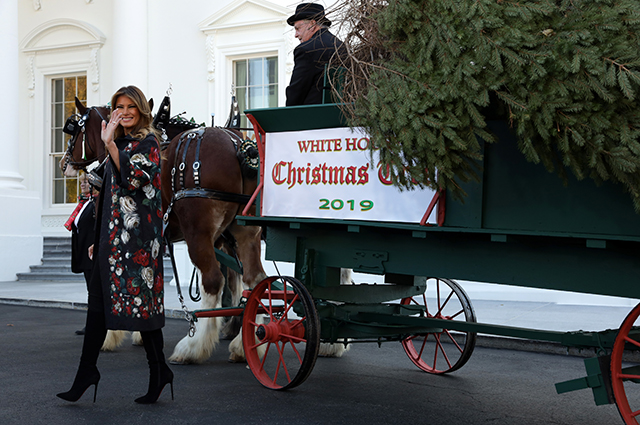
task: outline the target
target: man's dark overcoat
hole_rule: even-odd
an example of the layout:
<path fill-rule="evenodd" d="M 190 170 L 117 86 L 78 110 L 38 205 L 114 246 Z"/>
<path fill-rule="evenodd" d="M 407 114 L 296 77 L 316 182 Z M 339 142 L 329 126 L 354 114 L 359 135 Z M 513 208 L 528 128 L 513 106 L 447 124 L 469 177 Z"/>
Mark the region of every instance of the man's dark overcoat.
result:
<path fill-rule="evenodd" d="M 127 135 L 115 141 L 119 151 L 120 173 L 110 159 L 106 165 L 100 198 L 96 244 L 98 251 L 93 253 L 98 263 L 91 282 L 99 276 L 104 300 L 107 329 L 149 331 L 164 327 L 162 240 L 162 214 L 160 172 L 160 151 L 155 137 L 151 135 L 140 141 Z"/>
<path fill-rule="evenodd" d="M 322 97 L 324 73 L 324 68 L 332 56 L 335 52 L 342 49 L 342 41 L 330 33 L 328 29 L 324 28 L 319 30 L 307 41 L 299 44 L 294 51 L 294 67 L 291 79 L 290 84 L 286 89 L 286 106 L 290 106 L 314 104 L 318 104 L 322 103 Z"/>

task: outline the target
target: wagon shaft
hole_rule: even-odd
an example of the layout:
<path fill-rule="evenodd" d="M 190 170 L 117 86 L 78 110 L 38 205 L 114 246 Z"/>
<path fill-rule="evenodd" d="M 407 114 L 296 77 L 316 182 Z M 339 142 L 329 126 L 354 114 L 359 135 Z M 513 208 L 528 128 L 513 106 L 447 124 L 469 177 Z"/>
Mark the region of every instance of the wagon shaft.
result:
<path fill-rule="evenodd" d="M 469 322 L 426 317 L 416 317 L 415 312 L 400 305 L 377 304 L 337 305 L 318 302 L 317 307 L 322 320 L 327 320 L 328 326 L 331 322 L 340 321 L 341 332 L 339 338 L 357 338 L 361 336 L 356 332 L 351 334 L 345 329 L 351 326 L 376 325 L 378 334 L 393 337 L 399 334 L 424 333 L 445 329 L 455 331 L 476 333 L 558 343 L 567 347 L 609 349 L 613 347 L 617 331 L 608 330 L 599 332 L 560 332 L 473 322 Z M 323 335 L 330 335 L 331 331 L 325 328 L 323 321 Z M 405 314 L 400 313 L 403 309 Z"/>

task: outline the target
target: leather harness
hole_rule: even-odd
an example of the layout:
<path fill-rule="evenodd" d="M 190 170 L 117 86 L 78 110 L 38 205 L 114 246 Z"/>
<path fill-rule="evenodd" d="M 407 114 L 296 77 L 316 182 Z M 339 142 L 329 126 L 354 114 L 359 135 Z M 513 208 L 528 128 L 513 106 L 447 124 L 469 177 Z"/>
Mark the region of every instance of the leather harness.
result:
<path fill-rule="evenodd" d="M 201 165 L 200 156 L 200 150 L 205 130 L 204 126 L 199 128 L 190 130 L 183 133 L 178 142 L 175 152 L 174 166 L 171 171 L 171 181 L 173 196 L 163 218 L 163 227 L 166 229 L 175 202 L 181 199 L 188 198 L 203 198 L 245 204 L 249 202 L 252 196 L 205 188 L 201 187 L 200 182 L 200 169 Z M 191 142 L 195 142 L 195 157 L 192 166 L 191 165 L 194 181 L 194 187 L 190 188 L 185 188 L 185 171 L 187 167 L 186 158 Z M 239 136 L 225 128 L 215 127 L 217 129 L 223 131 L 227 134 L 237 150 L 242 141 Z M 184 148 L 182 152 L 182 160 L 177 167 L 180 151 L 184 143 Z"/>

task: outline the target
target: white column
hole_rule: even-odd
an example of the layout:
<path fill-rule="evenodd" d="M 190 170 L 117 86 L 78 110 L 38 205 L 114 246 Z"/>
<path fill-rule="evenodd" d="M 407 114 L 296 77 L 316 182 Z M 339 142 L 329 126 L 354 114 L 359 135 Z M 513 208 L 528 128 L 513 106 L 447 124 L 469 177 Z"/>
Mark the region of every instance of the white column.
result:
<path fill-rule="evenodd" d="M 19 93 L 18 20 L 18 0 L 1 0 L 0 5 L 0 14 L 3 22 L 0 26 L 0 48 L 2 59 L 0 63 L 0 80 L 8 84 L 3 84 L 3 99 L 0 103 L 0 114 L 3 124 L 3 135 L 0 139 L 0 149 L 2 153 L 0 157 L 0 189 L 26 189 L 22 182 L 24 178 L 20 174 L 18 169 L 19 161 L 19 109 Z"/>
<path fill-rule="evenodd" d="M 3 83 L 3 97 L 0 103 L 0 121 L 3 125 L 3 134 L 0 140 L 0 281 L 11 281 L 17 279 L 16 273 L 28 271 L 30 265 L 39 264 L 42 254 L 41 217 L 42 206 L 39 193 L 27 190 L 21 182 L 25 179 L 19 172 L 20 143 L 28 143 L 28 140 L 20 140 L 19 117 L 20 94 L 18 26 L 18 0 L 0 0 L 0 16 L 2 20 L 0 27 L 0 79 Z"/>
<path fill-rule="evenodd" d="M 113 0 L 113 59 L 112 80 L 113 92 L 123 86 L 134 85 L 138 87 L 147 95 L 148 87 L 148 0 Z"/>

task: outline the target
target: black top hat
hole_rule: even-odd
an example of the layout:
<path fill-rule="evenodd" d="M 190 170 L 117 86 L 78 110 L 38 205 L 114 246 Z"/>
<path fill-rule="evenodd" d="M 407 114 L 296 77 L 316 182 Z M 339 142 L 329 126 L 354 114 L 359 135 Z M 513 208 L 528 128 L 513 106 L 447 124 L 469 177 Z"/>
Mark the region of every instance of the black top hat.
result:
<path fill-rule="evenodd" d="M 315 20 L 319 24 L 329 27 L 332 22 L 325 17 L 325 11 L 323 6 L 319 4 L 311 3 L 302 3 L 297 6 L 294 16 L 293 15 L 287 19 L 287 23 L 292 26 L 298 21 L 303 20 Z"/>

